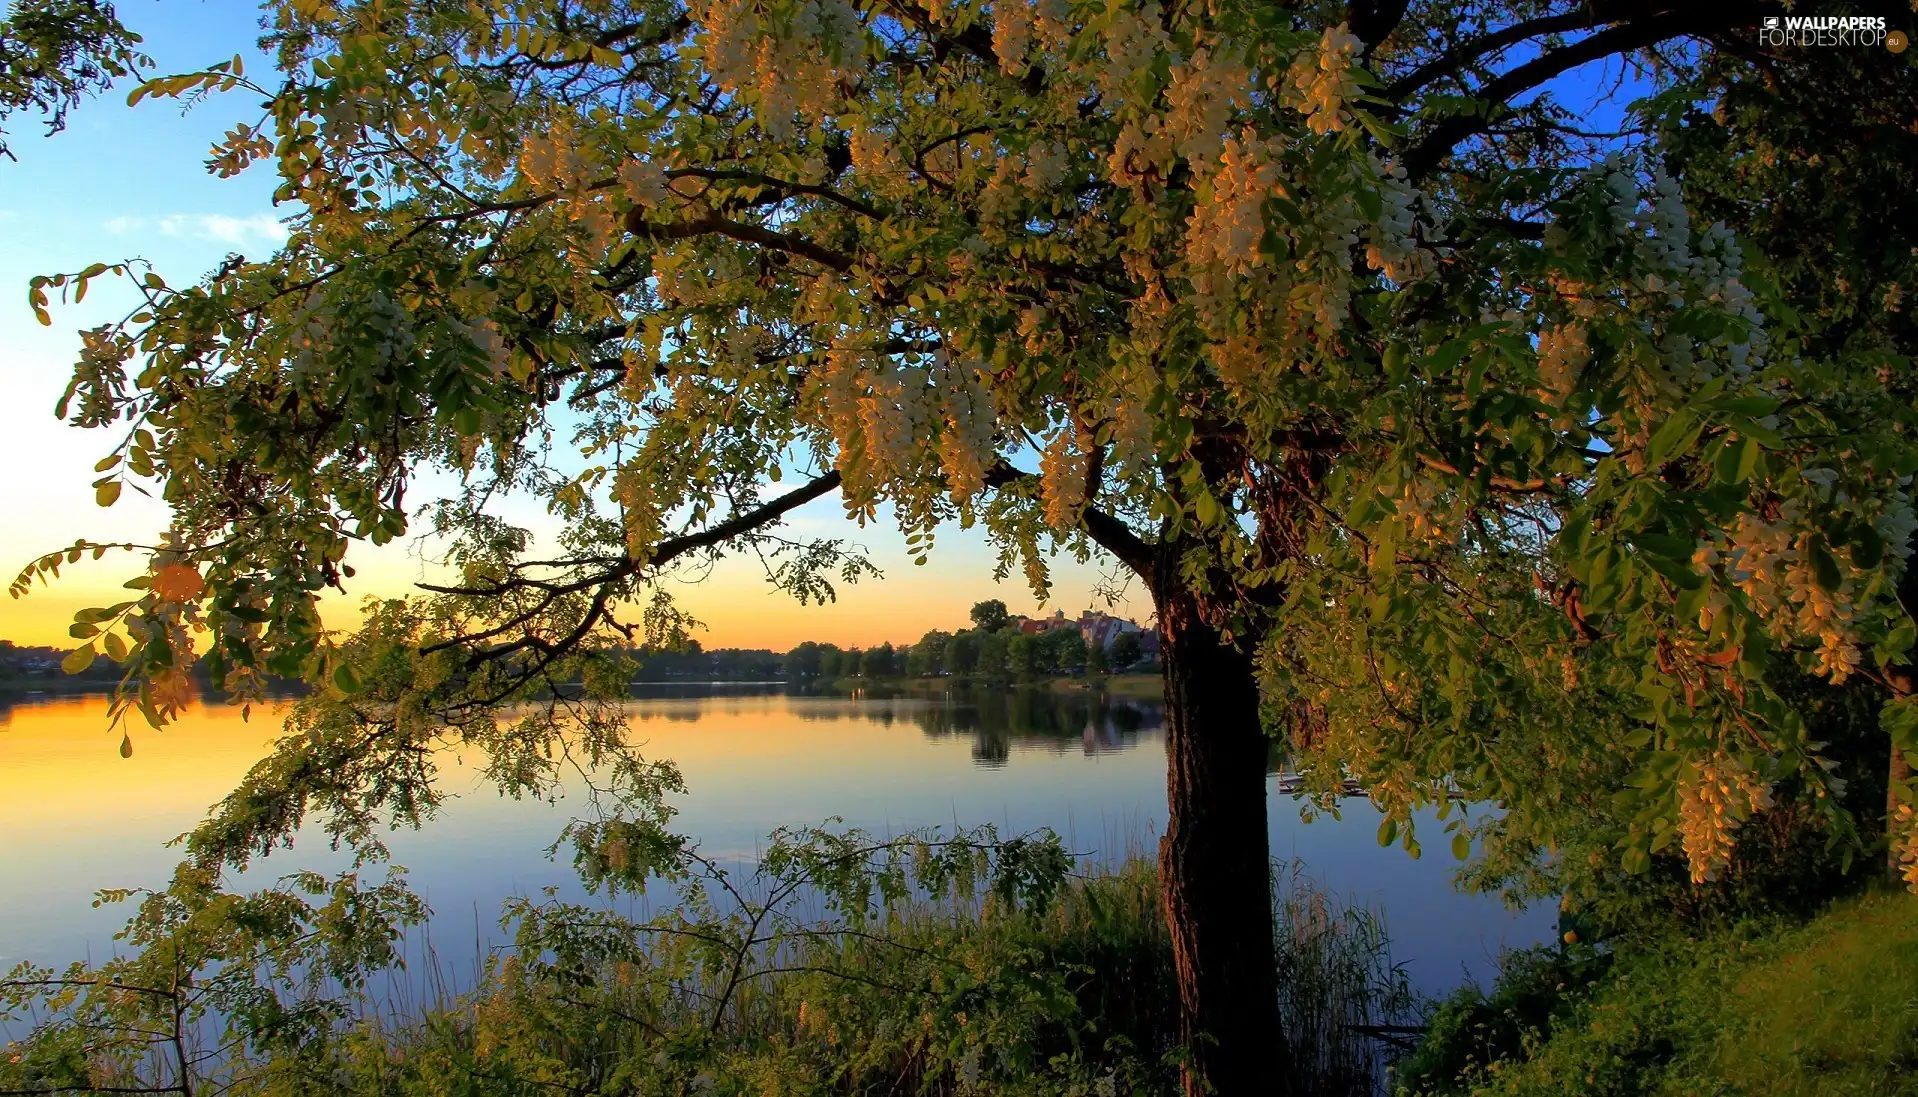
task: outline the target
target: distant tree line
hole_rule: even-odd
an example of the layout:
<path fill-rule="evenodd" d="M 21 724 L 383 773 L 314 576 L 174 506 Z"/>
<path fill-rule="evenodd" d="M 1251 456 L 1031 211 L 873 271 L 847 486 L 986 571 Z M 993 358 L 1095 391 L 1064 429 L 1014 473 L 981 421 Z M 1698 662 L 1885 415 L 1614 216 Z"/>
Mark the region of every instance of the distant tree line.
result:
<path fill-rule="evenodd" d="M 797 680 L 827 680 L 852 677 L 872 678 L 953 676 L 1001 680 L 1028 680 L 1057 676 L 1094 676 L 1128 670 L 1139 663 L 1142 654 L 1137 634 L 1121 634 L 1109 650 L 1087 644 L 1077 627 L 1064 627 L 1036 633 L 1020 633 L 1002 600 L 976 602 L 970 613 L 973 628 L 958 631 L 928 630 L 914 645 L 896 647 L 888 642 L 864 650 L 808 641 L 794 646 L 785 658 L 786 677 Z"/>

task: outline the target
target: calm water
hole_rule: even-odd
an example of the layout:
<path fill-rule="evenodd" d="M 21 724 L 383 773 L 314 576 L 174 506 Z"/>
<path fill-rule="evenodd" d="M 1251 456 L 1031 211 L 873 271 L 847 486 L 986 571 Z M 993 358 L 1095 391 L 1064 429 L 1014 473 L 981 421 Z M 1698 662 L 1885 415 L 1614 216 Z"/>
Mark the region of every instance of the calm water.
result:
<path fill-rule="evenodd" d="M 1157 705 L 1004 692 L 975 697 L 885 699 L 787 696 L 768 689 L 721 689 L 698 696 L 654 696 L 633 702 L 633 724 L 647 755 L 675 760 L 689 785 L 676 823 L 709 853 L 749 860 L 769 830 L 833 817 L 879 832 L 931 825 L 995 823 L 1007 834 L 1050 825 L 1078 852 L 1101 857 L 1154 849 L 1164 813 L 1164 753 Z M 52 962 L 106 954 L 128 910 L 89 907 L 96 888 L 163 885 L 174 859 L 163 843 L 186 830 L 259 758 L 279 725 L 277 717 L 256 710 L 250 723 L 223 705 L 201 706 L 164 732 L 136 732 L 133 758 L 121 760 L 102 697 L 0 700 L 0 971 L 23 958 Z M 1449 856 L 1429 855 L 1420 862 L 1376 845 L 1377 814 L 1363 800 L 1347 799 L 1340 819 L 1303 823 L 1289 798 L 1273 792 L 1271 831 L 1274 856 L 1302 859 L 1308 874 L 1336 895 L 1383 910 L 1395 951 L 1418 986 L 1431 992 L 1492 973 L 1501 948 L 1535 943 L 1553 932 L 1551 911 L 1508 912 L 1496 899 L 1453 891 Z M 449 787 L 462 793 L 425 830 L 393 836 L 392 853 L 437 912 L 431 932 L 437 950 L 498 939 L 497 914 L 502 898 L 557 884 L 563 896 L 579 896 L 567 866 L 546 860 L 545 850 L 579 805 L 504 800 L 453 758 L 446 769 Z M 272 877 L 297 868 L 335 869 L 342 861 L 316 842 L 274 855 L 250 876 Z"/>

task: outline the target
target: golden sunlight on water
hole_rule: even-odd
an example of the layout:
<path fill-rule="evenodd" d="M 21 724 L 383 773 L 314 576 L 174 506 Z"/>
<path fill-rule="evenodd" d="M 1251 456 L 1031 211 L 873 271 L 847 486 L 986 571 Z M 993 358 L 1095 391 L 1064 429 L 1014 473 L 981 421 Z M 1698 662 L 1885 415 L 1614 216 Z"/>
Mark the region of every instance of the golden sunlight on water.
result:
<path fill-rule="evenodd" d="M 930 825 L 995 823 L 1008 835 L 1050 825 L 1078 852 L 1102 857 L 1153 850 L 1163 809 L 1164 763 L 1156 706 L 1002 692 L 969 698 L 875 699 L 719 691 L 711 695 L 638 699 L 631 706 L 633 732 L 645 755 L 675 761 L 689 785 L 674 825 L 720 858 L 750 860 L 774 827 L 817 823 L 833 815 L 880 833 Z M 120 759 L 104 697 L 0 699 L 0 970 L 22 958 L 56 962 L 109 951 L 127 908 L 89 906 L 96 888 L 162 885 L 176 857 L 163 843 L 190 828 L 263 754 L 279 729 L 281 714 L 256 708 L 248 722 L 232 707 L 204 703 L 162 732 L 134 720 L 132 758 Z M 1274 797 L 1271 830 L 1274 856 L 1299 859 L 1333 892 L 1384 907 L 1398 955 L 1442 985 L 1455 981 L 1461 967 L 1485 971 L 1501 944 L 1529 944 L 1552 931 L 1548 912 L 1510 916 L 1494 898 L 1455 894 L 1444 857 L 1415 862 L 1375 844 L 1376 815 L 1361 801 L 1348 801 L 1345 822 L 1303 825 L 1284 797 Z M 563 897 L 584 898 L 567 865 L 547 859 L 546 849 L 582 805 L 577 794 L 553 804 L 503 799 L 475 776 L 476 759 L 451 750 L 440 757 L 446 788 L 457 795 L 427 827 L 390 836 L 393 857 L 435 909 L 434 946 L 492 937 L 501 900 L 556 885 Z M 277 852 L 246 876 L 259 883 L 300 867 L 338 871 L 346 862 L 319 837 L 305 835 L 294 850 Z"/>

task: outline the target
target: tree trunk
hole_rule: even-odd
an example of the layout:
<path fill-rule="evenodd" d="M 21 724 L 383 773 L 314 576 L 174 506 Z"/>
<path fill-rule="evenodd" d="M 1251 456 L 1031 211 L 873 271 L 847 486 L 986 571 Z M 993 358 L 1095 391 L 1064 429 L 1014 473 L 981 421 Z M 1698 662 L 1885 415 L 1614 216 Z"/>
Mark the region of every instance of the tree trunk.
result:
<path fill-rule="evenodd" d="M 1181 1036 L 1190 1053 L 1183 1084 L 1188 1097 L 1282 1094 L 1288 1091 L 1289 1054 L 1278 1016 L 1265 778 L 1267 743 L 1259 721 L 1257 688 L 1250 653 L 1234 650 L 1202 616 L 1194 597 L 1162 566 L 1163 582 L 1155 583 L 1164 677 L 1168 765 L 1168 823 L 1159 851 L 1163 898 L 1179 985 Z"/>

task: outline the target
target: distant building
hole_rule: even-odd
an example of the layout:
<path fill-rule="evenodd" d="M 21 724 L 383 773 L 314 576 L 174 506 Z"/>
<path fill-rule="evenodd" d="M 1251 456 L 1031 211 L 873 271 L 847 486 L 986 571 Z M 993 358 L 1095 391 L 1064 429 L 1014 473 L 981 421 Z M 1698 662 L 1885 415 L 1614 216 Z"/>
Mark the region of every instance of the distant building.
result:
<path fill-rule="evenodd" d="M 1144 628 L 1131 620 L 1088 609 L 1075 618 L 1068 618 L 1062 610 L 1056 610 L 1052 616 L 1044 618 L 1014 616 L 1010 622 L 1021 634 L 1034 635 L 1065 628 L 1076 629 L 1090 646 L 1095 645 L 1108 651 L 1120 635 L 1130 633 L 1138 637 L 1142 653 L 1149 659 L 1156 658 L 1158 650 L 1157 631 Z"/>
<path fill-rule="evenodd" d="M 1077 625 L 1088 646 L 1096 646 L 1103 650 L 1110 650 L 1119 636 L 1128 633 L 1136 634 L 1140 636 L 1141 651 L 1145 649 L 1145 630 L 1133 621 L 1098 612 L 1088 610 L 1080 616 Z"/>
<path fill-rule="evenodd" d="M 1040 634 L 1059 628 L 1076 626 L 1078 622 L 1066 618 L 1062 610 L 1056 610 L 1051 618 L 1032 618 L 1021 615 L 1011 617 L 1011 623 L 1017 627 L 1017 631 L 1023 634 Z"/>

